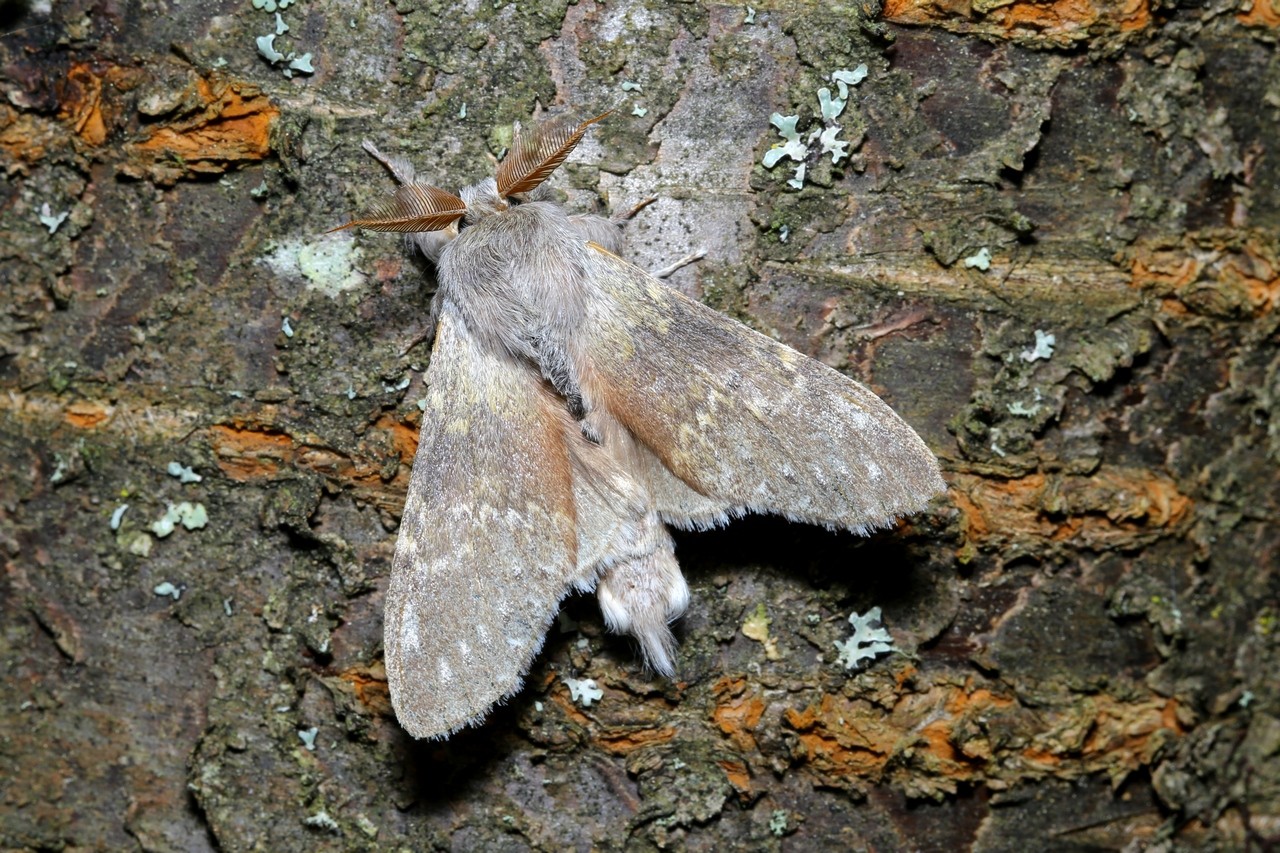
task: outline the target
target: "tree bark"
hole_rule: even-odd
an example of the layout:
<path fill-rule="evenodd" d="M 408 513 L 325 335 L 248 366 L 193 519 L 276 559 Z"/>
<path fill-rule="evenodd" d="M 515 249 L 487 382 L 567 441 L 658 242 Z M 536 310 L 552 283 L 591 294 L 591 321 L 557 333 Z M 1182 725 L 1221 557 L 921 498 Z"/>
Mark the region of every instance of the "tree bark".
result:
<path fill-rule="evenodd" d="M 273 14 L 246 4 L 68 2 L 3 6 L 0 225 L 0 559 L 3 563 L 0 723 L 0 847 L 25 849 L 268 850 L 371 849 L 1260 850 L 1280 840 L 1280 140 L 1280 9 L 1271 2 L 982 2 L 790 3 L 498 2 L 296 3 Z M 705 249 L 668 283 L 873 386 L 925 439 L 942 461 L 950 491 L 927 512 L 866 540 L 758 516 L 677 539 L 695 602 L 681 624 L 678 680 L 646 677 L 628 643 L 606 633 L 593 600 L 571 599 L 521 693 L 480 726 L 440 743 L 412 742 L 391 715 L 381 663 L 381 604 L 418 427 L 432 271 L 384 234 L 324 233 L 393 185 L 359 141 L 410 157 L 427 181 L 454 188 L 488 175 L 515 122 L 560 105 L 615 113 L 591 133 L 554 182 L 574 210 L 621 209 L 657 197 L 628 227 L 630 258 L 650 270 Z M 850 615 L 879 608 L 896 650 L 849 671 L 837 660 Z M 781 135 L 770 115 L 794 116 L 805 161 L 761 162 Z M 587 707 L 571 699 L 565 678 L 594 678 L 604 697 Z M 837 70 L 868 69 L 833 119 Z M 815 134 L 835 125 L 849 155 L 835 163 Z"/>

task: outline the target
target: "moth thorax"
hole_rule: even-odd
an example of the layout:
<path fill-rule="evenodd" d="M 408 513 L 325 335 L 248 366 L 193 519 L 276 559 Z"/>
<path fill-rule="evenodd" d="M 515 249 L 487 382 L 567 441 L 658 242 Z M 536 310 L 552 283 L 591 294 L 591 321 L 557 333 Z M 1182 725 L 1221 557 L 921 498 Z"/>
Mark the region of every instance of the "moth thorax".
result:
<path fill-rule="evenodd" d="M 493 214 L 506 210 L 509 205 L 498 193 L 496 183 L 493 178 L 487 178 L 478 184 L 461 189 L 460 196 L 466 206 L 465 221 L 469 224 L 473 224 Z"/>

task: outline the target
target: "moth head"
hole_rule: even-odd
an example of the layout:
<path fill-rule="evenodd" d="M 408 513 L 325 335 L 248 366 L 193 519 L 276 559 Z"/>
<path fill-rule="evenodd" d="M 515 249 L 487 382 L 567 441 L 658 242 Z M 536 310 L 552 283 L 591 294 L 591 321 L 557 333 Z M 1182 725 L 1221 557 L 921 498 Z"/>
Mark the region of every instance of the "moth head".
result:
<path fill-rule="evenodd" d="M 430 185 L 414 182 L 402 184 L 390 198 L 373 207 L 366 215 L 350 221 L 332 231 L 355 227 L 404 233 L 443 232 L 446 239 L 451 239 L 462 225 L 473 223 L 524 201 L 560 166 L 585 134 L 588 127 L 606 117 L 607 112 L 581 122 L 562 116 L 538 123 L 517 133 L 510 150 L 498 166 L 496 175 L 462 191 L 461 197 Z"/>

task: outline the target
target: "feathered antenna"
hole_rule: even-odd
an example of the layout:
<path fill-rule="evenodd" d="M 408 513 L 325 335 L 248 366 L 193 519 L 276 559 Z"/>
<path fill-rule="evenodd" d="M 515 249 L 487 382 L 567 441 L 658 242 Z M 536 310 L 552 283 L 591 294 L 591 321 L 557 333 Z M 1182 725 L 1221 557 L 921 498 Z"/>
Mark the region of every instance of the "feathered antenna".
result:
<path fill-rule="evenodd" d="M 403 185 L 388 199 L 376 205 L 363 217 L 354 219 L 334 229 L 330 229 L 329 233 L 353 227 L 362 227 L 374 230 L 406 233 L 413 232 L 426 232 L 443 230 L 465 214 L 466 208 L 463 200 L 448 192 L 426 184 L 411 183 Z"/>
<path fill-rule="evenodd" d="M 572 116 L 563 116 L 543 122 L 519 133 L 513 143 L 511 150 L 498 167 L 496 177 L 497 191 L 503 197 L 530 191 L 543 182 L 564 160 L 582 138 L 588 127 L 609 115 L 612 110 L 574 125 Z"/>

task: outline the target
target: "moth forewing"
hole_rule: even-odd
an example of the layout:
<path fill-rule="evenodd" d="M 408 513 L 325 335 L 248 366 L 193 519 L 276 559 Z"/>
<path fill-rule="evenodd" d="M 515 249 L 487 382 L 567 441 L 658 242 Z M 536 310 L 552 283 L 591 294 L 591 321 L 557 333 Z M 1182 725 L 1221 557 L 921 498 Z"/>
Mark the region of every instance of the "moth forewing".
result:
<path fill-rule="evenodd" d="M 734 509 L 781 514 L 795 520 L 864 532 L 921 509 L 944 488 L 935 457 L 915 432 L 876 395 L 854 380 L 668 288 L 639 268 L 595 245 L 586 254 L 586 276 L 594 285 L 581 335 L 596 384 L 589 393 L 681 480 L 701 494 L 728 502 Z M 682 520 L 675 508 L 661 507 L 666 519 L 679 525 L 702 526 L 696 515 Z"/>
<path fill-rule="evenodd" d="M 428 373 L 428 397 L 387 592 L 384 634 L 386 668 L 393 706 L 401 723 L 414 737 L 439 737 L 480 720 L 492 705 L 518 690 L 564 595 L 578 579 L 570 458 L 563 437 L 571 422 L 534 371 L 504 354 L 485 350 L 447 307 L 440 318 Z"/>

